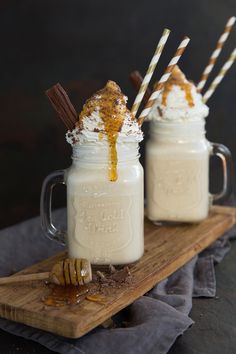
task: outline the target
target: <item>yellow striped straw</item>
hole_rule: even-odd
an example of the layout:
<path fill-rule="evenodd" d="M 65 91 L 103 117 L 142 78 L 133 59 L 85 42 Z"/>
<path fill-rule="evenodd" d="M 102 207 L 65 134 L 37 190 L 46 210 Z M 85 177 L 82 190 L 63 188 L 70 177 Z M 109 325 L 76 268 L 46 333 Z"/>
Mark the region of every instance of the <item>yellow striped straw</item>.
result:
<path fill-rule="evenodd" d="M 157 98 L 162 90 L 164 85 L 169 78 L 175 66 L 178 62 L 186 48 L 190 40 L 188 37 L 184 37 L 176 51 L 174 56 L 169 63 L 164 73 L 160 79 L 148 101 L 144 109 L 141 113 L 138 120 L 139 124 L 141 125 L 150 112 Z"/>
<path fill-rule="evenodd" d="M 205 104 L 212 95 L 216 89 L 219 84 L 222 80 L 226 74 L 227 72 L 235 61 L 236 59 L 236 47 L 231 54 L 229 58 L 223 66 L 218 74 L 211 84 L 206 92 L 203 97 L 203 100 Z"/>
<path fill-rule="evenodd" d="M 161 55 L 165 45 L 170 33 L 170 30 L 166 29 L 164 29 L 163 33 L 157 46 L 153 57 L 149 65 L 148 69 L 141 85 L 132 107 L 131 110 L 135 117 L 143 98 L 148 86 Z"/>
<path fill-rule="evenodd" d="M 199 92 L 201 92 L 206 83 L 207 80 L 217 60 L 226 41 L 231 31 L 236 19 L 235 17 L 231 17 L 227 22 L 223 32 L 219 39 L 217 43 L 216 48 L 213 52 L 205 69 L 197 86 L 198 93 Z"/>

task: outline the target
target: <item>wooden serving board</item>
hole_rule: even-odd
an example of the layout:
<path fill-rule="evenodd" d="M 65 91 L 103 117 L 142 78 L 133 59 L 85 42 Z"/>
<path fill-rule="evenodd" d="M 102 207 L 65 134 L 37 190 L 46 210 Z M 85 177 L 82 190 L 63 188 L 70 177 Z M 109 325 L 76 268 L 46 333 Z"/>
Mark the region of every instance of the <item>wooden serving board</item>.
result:
<path fill-rule="evenodd" d="M 0 287 L 0 316 L 7 319 L 19 322 L 63 336 L 73 338 L 77 338 L 85 334 L 128 305 L 151 289 L 156 284 L 171 274 L 218 238 L 235 224 L 236 220 L 236 208 L 222 207 L 212 207 L 209 218 L 199 224 L 190 225 L 184 224 L 177 226 L 156 226 L 146 220 L 145 223 L 145 253 L 141 260 L 131 267 L 132 283 L 115 289 L 113 287 L 104 298 L 104 304 L 92 302 L 85 300 L 78 305 L 68 306 L 57 308 L 45 306 L 41 300 L 47 290 L 42 282 L 37 283 L 37 287 L 29 283 L 6 285 Z M 62 253 L 28 268 L 19 273 L 23 274 L 45 271 L 49 271 L 54 263 L 64 258 L 66 253 Z"/>

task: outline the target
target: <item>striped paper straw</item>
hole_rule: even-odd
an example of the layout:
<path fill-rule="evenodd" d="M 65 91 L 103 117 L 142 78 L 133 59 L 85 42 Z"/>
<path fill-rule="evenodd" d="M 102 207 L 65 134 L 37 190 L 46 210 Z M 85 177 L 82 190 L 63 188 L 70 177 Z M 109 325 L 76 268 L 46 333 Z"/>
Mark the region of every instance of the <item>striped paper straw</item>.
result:
<path fill-rule="evenodd" d="M 231 54 L 229 58 L 223 66 L 218 74 L 211 84 L 206 92 L 203 97 L 204 104 L 205 103 L 206 103 L 210 97 L 211 97 L 215 90 L 226 74 L 236 59 L 236 47 Z"/>
<path fill-rule="evenodd" d="M 143 78 L 139 71 L 136 70 L 136 71 L 131 72 L 129 76 L 130 81 L 136 91 L 139 92 L 139 90 L 143 81 Z M 151 95 L 151 91 L 147 86 L 147 89 L 144 95 L 143 99 L 143 103 L 145 106 L 148 100 Z"/>
<path fill-rule="evenodd" d="M 148 69 L 141 85 L 138 93 L 132 107 L 131 111 L 135 117 L 138 110 L 149 83 L 151 79 L 157 64 L 164 48 L 166 42 L 170 33 L 170 30 L 166 29 L 164 29 L 163 33 L 157 46 L 153 57 L 149 65 Z"/>
<path fill-rule="evenodd" d="M 201 92 L 206 83 L 207 80 L 215 64 L 228 37 L 231 31 L 236 19 L 235 17 L 231 17 L 227 22 L 224 30 L 217 43 L 216 48 L 213 52 L 205 69 L 197 86 L 198 93 L 199 92 Z"/>
<path fill-rule="evenodd" d="M 175 66 L 178 62 L 186 48 L 190 40 L 188 37 L 184 37 L 184 38 L 177 49 L 177 50 L 174 56 L 169 63 L 164 73 L 160 79 L 148 101 L 144 109 L 141 113 L 138 120 L 139 124 L 141 125 L 150 112 L 154 103 L 162 90 L 164 85 L 169 78 Z"/>

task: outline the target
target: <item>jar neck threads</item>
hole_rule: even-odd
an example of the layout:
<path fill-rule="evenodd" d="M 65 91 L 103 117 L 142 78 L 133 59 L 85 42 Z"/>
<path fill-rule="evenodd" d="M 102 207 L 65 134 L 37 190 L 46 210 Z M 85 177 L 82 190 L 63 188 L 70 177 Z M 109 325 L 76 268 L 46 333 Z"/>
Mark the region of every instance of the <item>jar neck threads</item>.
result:
<path fill-rule="evenodd" d="M 78 144 L 73 147 L 72 159 L 74 163 L 81 162 L 92 164 L 108 164 L 110 151 L 108 142 L 92 142 L 84 143 L 80 145 Z M 131 161 L 137 161 L 139 158 L 139 144 L 136 142 L 130 142 L 126 143 L 117 143 L 117 150 L 118 164 L 123 163 Z"/>

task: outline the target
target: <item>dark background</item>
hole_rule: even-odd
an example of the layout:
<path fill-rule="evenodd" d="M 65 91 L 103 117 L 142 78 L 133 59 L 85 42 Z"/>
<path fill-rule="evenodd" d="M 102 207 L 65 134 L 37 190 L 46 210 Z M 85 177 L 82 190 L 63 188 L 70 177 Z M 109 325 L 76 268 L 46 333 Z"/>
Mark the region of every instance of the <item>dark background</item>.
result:
<path fill-rule="evenodd" d="M 1 109 L 0 152 L 1 177 L 0 184 L 0 227 L 12 224 L 39 213 L 39 199 L 41 185 L 44 177 L 53 170 L 67 167 L 70 163 L 70 148 L 66 143 L 64 137 L 64 126 L 56 117 L 43 91 L 59 81 L 67 89 L 74 104 L 79 111 L 86 98 L 103 85 L 109 79 L 115 80 L 129 97 L 130 107 L 136 95 L 128 80 L 128 73 L 137 68 L 144 74 L 164 27 L 170 28 L 172 32 L 155 77 L 159 78 L 182 37 L 186 34 L 191 38 L 191 42 L 181 62 L 181 67 L 189 78 L 197 82 L 222 31 L 228 18 L 236 13 L 236 0 L 219 0 L 113 1 L 46 0 L 36 1 L 1 1 L 0 3 L 0 74 L 0 105 Z M 226 144 L 232 152 L 235 165 L 236 161 L 236 94 L 236 64 L 209 101 L 211 112 L 207 122 L 207 133 L 209 140 Z M 227 43 L 211 78 L 216 74 L 236 44 L 236 27 Z M 56 204 L 61 206 L 63 198 L 59 197 Z M 61 196 L 65 191 L 60 191 Z"/>

